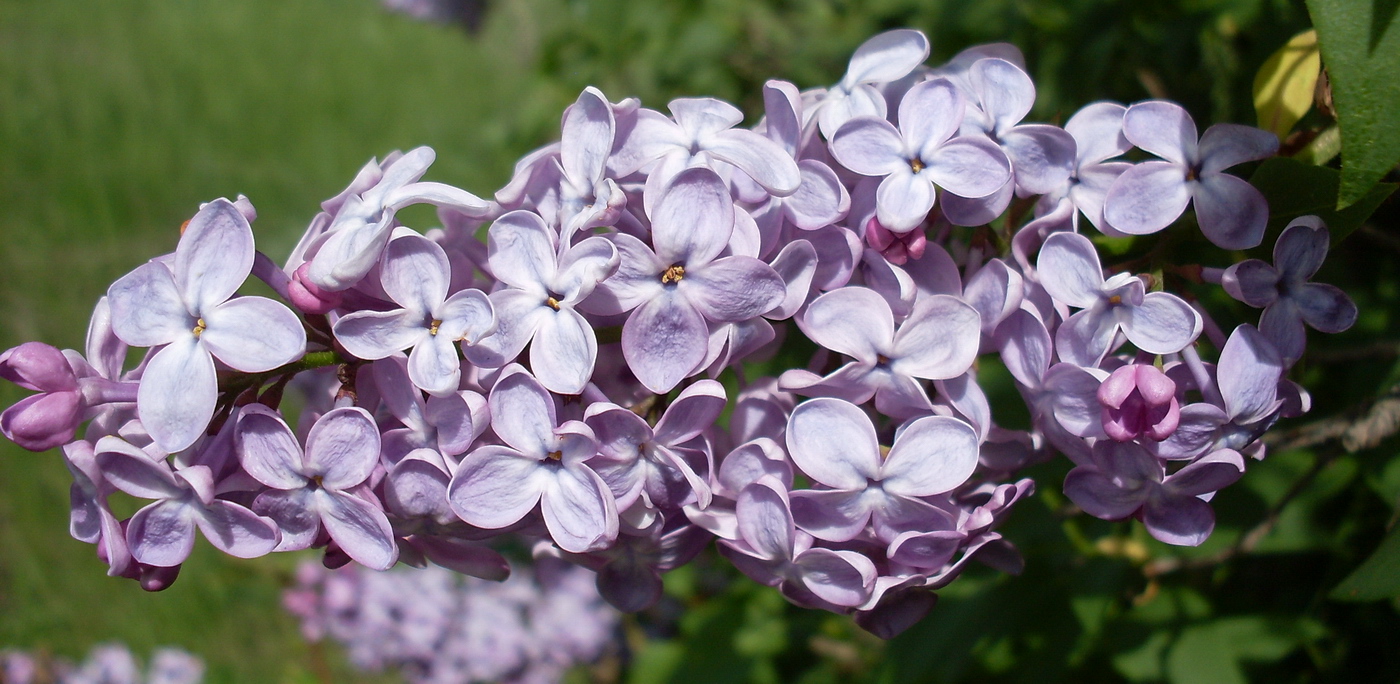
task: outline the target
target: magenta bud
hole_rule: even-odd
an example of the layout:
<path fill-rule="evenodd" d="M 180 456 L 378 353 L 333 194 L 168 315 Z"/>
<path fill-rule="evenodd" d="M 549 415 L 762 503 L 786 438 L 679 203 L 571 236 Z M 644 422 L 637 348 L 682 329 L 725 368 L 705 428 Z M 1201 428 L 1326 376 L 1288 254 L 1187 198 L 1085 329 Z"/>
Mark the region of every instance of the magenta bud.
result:
<path fill-rule="evenodd" d="M 927 238 L 924 231 L 919 228 L 902 234 L 889 231 L 875 217 L 871 217 L 866 224 L 865 240 L 872 248 L 881 253 L 886 260 L 895 265 L 903 265 L 910 259 L 920 259 L 927 248 Z"/>
<path fill-rule="evenodd" d="M 23 448 L 37 452 L 47 451 L 72 441 L 83 418 L 84 406 L 80 391 L 73 390 L 36 394 L 21 400 L 0 414 L 0 430 L 4 436 Z"/>
<path fill-rule="evenodd" d="M 1130 364 L 1117 369 L 1099 387 L 1097 397 L 1103 409 L 1101 415 L 1103 427 L 1110 438 L 1122 442 L 1132 441 L 1144 436 L 1153 441 L 1164 440 L 1173 433 L 1179 424 L 1179 405 L 1175 396 L 1176 386 L 1172 380 L 1154 366 L 1146 364 Z"/>
<path fill-rule="evenodd" d="M 341 305 L 341 293 L 323 290 L 310 281 L 307 274 L 311 262 L 307 262 L 300 265 L 293 274 L 288 286 L 289 296 L 293 305 L 302 312 L 315 315 L 326 314 Z"/>
<path fill-rule="evenodd" d="M 44 392 L 55 392 L 76 390 L 78 386 L 77 378 L 63 352 L 52 346 L 38 342 L 27 342 L 0 354 L 0 376 L 28 390 Z"/>

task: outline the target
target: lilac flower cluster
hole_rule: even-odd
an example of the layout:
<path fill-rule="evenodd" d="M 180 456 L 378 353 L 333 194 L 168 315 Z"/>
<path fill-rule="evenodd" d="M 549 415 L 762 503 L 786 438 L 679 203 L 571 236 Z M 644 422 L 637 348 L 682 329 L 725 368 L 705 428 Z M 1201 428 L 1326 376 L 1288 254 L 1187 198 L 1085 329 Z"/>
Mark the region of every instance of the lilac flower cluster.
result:
<path fill-rule="evenodd" d="M 441 568 L 411 569 L 380 573 L 350 566 L 332 572 L 307 562 L 297 572 L 297 585 L 284 593 L 284 606 L 301 620 L 303 636 L 313 643 L 329 637 L 345 646 L 352 664 L 367 671 L 398 670 L 412 684 L 456 684 L 468 682 L 559 682 L 570 668 L 595 662 L 615 648 L 619 614 L 599 597 L 591 572 L 559 561 L 544 561 L 500 583 L 468 578 Z"/>
<path fill-rule="evenodd" d="M 93 647 L 83 663 L 76 664 L 61 658 L 51 658 L 38 654 L 17 650 L 0 650 L 0 680 L 9 684 L 197 684 L 204 680 L 205 665 L 200 658 L 177 648 L 160 648 L 153 652 L 149 666 L 144 673 L 138 661 L 127 646 L 116 642 Z"/>
<path fill-rule="evenodd" d="M 0 374 L 37 393 L 3 413 L 4 435 L 35 451 L 60 446 L 74 476 L 72 535 L 96 545 L 111 571 L 158 590 L 173 581 L 199 530 L 216 548 L 240 557 L 323 547 L 327 565 L 435 564 L 477 577 L 503 579 L 510 567 L 490 543 L 507 536 L 596 571 L 600 593 L 616 607 L 635 612 L 659 600 L 662 573 L 685 563 L 713 539 L 741 571 L 800 605 L 853 614 L 863 627 L 887 637 L 913 624 L 972 559 L 1014 573 L 1021 560 L 996 527 L 1034 485 L 1016 472 L 1059 451 L 1074 461 L 1064 491 L 1083 511 L 1108 520 L 1136 517 L 1162 542 L 1198 545 L 1215 526 L 1208 500 L 1264 453 L 1259 438 L 1277 419 L 1307 411 L 1308 395 L 1285 376 L 1304 349 L 1304 324 L 1329 333 L 1350 327 L 1357 309 L 1338 288 L 1309 282 L 1326 253 L 1329 232 L 1314 218 L 1299 219 L 1278 238 L 1273 266 L 1257 260 L 1194 270 L 1264 315 L 1226 335 L 1204 308 L 1165 290 L 1162 278 L 1104 266 L 1079 216 L 1105 236 L 1146 235 L 1173 225 L 1189 206 L 1208 240 L 1229 250 L 1259 246 L 1269 215 L 1260 192 L 1224 169 L 1274 154 L 1278 141 L 1264 131 L 1221 123 L 1200 136 L 1186 111 L 1171 102 L 1091 103 L 1060 126 L 1023 123 L 1036 97 L 1018 51 L 1004 44 L 971 48 L 933 69 L 923 34 L 899 29 L 869 39 L 835 87 L 805 91 L 775 79 L 764 87 L 765 116 L 750 129 L 737 108 L 716 99 L 675 99 L 666 114 L 586 88 L 563 115 L 561 140 L 522 158 L 511 181 L 490 200 L 423 178 L 435 154 L 425 147 L 371 162 L 318 215 L 282 267 L 254 249 L 248 200 L 208 202 L 189 222 L 174 253 L 153 260 L 114 283 L 93 316 L 85 355 L 30 342 L 0 356 Z M 1028 431 L 997 426 L 977 377 L 979 360 L 994 355 L 1011 371 L 1035 421 Z M 807 366 L 758 377 L 755 363 L 807 345 L 817 347 Z M 419 234 L 394 218 L 412 204 L 435 205 L 443 227 Z M 113 516 L 107 499 L 118 491 L 151 502 L 126 521 Z M 308 396 L 298 422 L 279 410 L 291 382 Z M 251 272 L 286 301 L 236 295 Z M 150 348 L 135 369 L 123 366 L 128 346 Z M 1161 159 L 1127 161 L 1133 148 Z"/>

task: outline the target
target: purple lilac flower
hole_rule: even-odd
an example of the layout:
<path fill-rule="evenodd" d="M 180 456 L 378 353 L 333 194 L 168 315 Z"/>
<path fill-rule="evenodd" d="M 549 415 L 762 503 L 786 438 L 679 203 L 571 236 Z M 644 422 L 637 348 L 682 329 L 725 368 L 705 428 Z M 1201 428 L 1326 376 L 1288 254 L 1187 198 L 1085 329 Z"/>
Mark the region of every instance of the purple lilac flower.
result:
<path fill-rule="evenodd" d="M 1287 365 L 1292 365 L 1302 354 L 1306 343 L 1304 323 L 1324 333 L 1339 333 L 1351 328 L 1357 317 L 1357 307 L 1342 290 L 1332 285 L 1308 282 L 1324 262 L 1328 248 L 1329 231 L 1317 216 L 1305 216 L 1294 220 L 1280 235 L 1274 247 L 1274 266 L 1253 258 L 1235 264 L 1225 271 L 1220 283 L 1234 299 L 1264 310 L 1258 328 L 1280 352 Z"/>
<path fill-rule="evenodd" d="M 983 197 L 995 191 L 1010 179 L 1010 164 L 996 144 L 982 137 L 953 137 L 962 122 L 966 100 L 951 82 L 942 79 L 921 83 L 912 88 L 900 103 L 898 129 L 883 118 L 867 116 L 850 119 L 831 139 L 831 154 L 845 167 L 862 175 L 883 178 L 877 191 L 877 216 L 882 226 L 896 233 L 907 233 L 923 221 L 935 202 L 935 186 L 964 197 Z"/>
<path fill-rule="evenodd" d="M 857 552 L 811 547 L 811 537 L 796 530 L 786 488 L 772 477 L 765 477 L 748 486 L 740 493 L 736 510 L 740 540 L 720 540 L 721 548 L 743 573 L 760 583 L 778 587 L 788 596 L 801 604 L 852 607 L 860 605 L 867 600 L 878 572 L 870 560 Z"/>
<path fill-rule="evenodd" d="M 133 558 L 140 563 L 160 567 L 171 567 L 181 564 L 193 549 L 196 526 L 216 548 L 235 557 L 252 558 L 272 552 L 280 540 L 279 530 L 271 520 L 259 516 L 241 505 L 215 498 L 214 482 L 209 467 L 200 465 L 173 471 L 164 461 L 153 461 L 150 455 L 119 438 L 110 436 L 100 439 L 95 449 L 97 462 L 106 480 L 126 494 L 156 501 L 139 510 L 130 520 L 126 534 L 128 547 Z"/>
<path fill-rule="evenodd" d="M 1042 285 L 1057 302 L 1082 309 L 1063 322 L 1056 333 L 1056 349 L 1062 359 L 1083 366 L 1095 366 L 1115 346 L 1114 341 L 1119 330 L 1138 348 L 1149 353 L 1162 354 L 1178 352 L 1198 336 L 1203 324 L 1199 314 L 1177 296 L 1162 292 L 1146 292 L 1142 280 L 1128 273 L 1117 274 L 1105 281 L 1096 250 L 1088 239 L 1076 233 L 1055 233 L 1046 238 L 1037 262 L 1037 269 Z"/>
<path fill-rule="evenodd" d="M 1123 117 L 1123 135 L 1136 146 L 1164 160 L 1143 162 L 1124 172 L 1110 187 L 1105 202 L 1104 217 L 1115 230 L 1134 235 L 1154 233 L 1173 223 L 1194 199 L 1199 227 L 1211 242 L 1224 249 L 1251 249 L 1261 242 L 1269 211 L 1263 195 L 1245 180 L 1222 172 L 1231 166 L 1272 156 L 1278 151 L 1279 139 L 1268 131 L 1236 124 L 1215 124 L 1198 141 L 1195 123 L 1180 105 L 1163 101 L 1147 101 L 1131 105 Z"/>
<path fill-rule="evenodd" d="M 618 534 L 618 514 L 615 500 L 605 481 L 586 463 L 598 453 L 598 444 L 590 427 L 578 421 L 558 422 L 554 399 L 538 381 L 522 370 L 515 370 L 497 381 L 489 396 L 493 429 L 505 445 L 487 445 L 468 454 L 454 473 L 448 493 L 452 508 L 463 521 L 482 528 L 497 529 L 515 524 L 539 505 L 549 534 L 562 549 L 579 554 L 612 542 Z"/>
<path fill-rule="evenodd" d="M 1114 520 L 1140 515 L 1147 530 L 1155 538 L 1168 544 L 1197 546 L 1207 538 L 1213 529 L 1215 520 L 1212 510 L 1203 498 L 1233 483 L 1244 473 L 1244 462 L 1239 453 L 1229 449 L 1216 450 L 1168 476 L 1159 460 L 1135 443 L 1104 441 L 1094 447 L 1094 463 L 1077 467 L 1066 476 L 1065 493 L 1077 505 L 1095 517 Z"/>
<path fill-rule="evenodd" d="M 494 221 L 489 231 L 490 266 L 504 286 L 489 295 L 499 323 L 494 334 L 464 348 L 468 360 L 484 367 L 500 367 L 515 359 L 527 344 L 531 343 L 530 366 L 539 381 L 549 390 L 563 394 L 579 394 L 592 376 L 597 355 L 596 335 L 591 324 L 574 308 L 618 268 L 619 256 L 612 242 L 600 236 L 589 237 L 574 245 L 563 244 L 538 215 L 525 211 L 514 211 Z"/>
<path fill-rule="evenodd" d="M 779 382 L 782 389 L 812 396 L 836 396 L 861 404 L 874 397 L 879 411 L 900 418 L 932 411 L 929 401 L 917 378 L 941 380 L 958 376 L 970 367 L 978 349 L 980 319 L 975 309 L 950 295 L 932 295 L 917 301 L 909 317 L 897 327 L 887 301 L 868 288 L 847 287 L 823 295 L 812 302 L 801 319 L 807 336 L 826 348 L 853 357 L 853 361 L 824 378 L 799 369 L 785 372 Z"/>
<path fill-rule="evenodd" d="M 166 450 L 173 453 L 191 445 L 205 430 L 213 413 L 218 391 L 214 359 L 236 370 L 250 373 L 268 371 L 302 356 L 307 340 L 299 319 L 283 304 L 261 297 L 233 297 L 250 273 L 254 256 L 253 234 L 246 218 L 230 201 L 219 199 L 205 205 L 188 224 L 170 263 L 151 261 L 115 282 L 108 291 L 114 331 L 123 342 L 137 347 L 159 347 L 145 364 L 137 400 L 137 411 L 147 432 Z"/>
<path fill-rule="evenodd" d="M 436 157 L 434 151 L 427 147 L 419 147 L 391 161 L 387 160 L 382 168 L 372 161 L 366 166 L 356 184 L 335 200 L 339 205 L 321 240 L 310 248 L 315 252 L 310 258 L 309 281 L 320 288 L 331 291 L 345 290 L 353 286 L 374 267 L 390 240 L 396 211 L 411 204 L 426 203 L 454 208 L 470 215 L 489 215 L 490 205 L 468 192 L 440 183 L 418 181 Z"/>
<path fill-rule="evenodd" d="M 660 394 L 671 390 L 684 378 L 692 374 L 705 359 L 709 332 L 706 322 L 739 322 L 756 317 L 782 303 L 786 288 L 780 276 L 769 266 L 749 256 L 720 257 L 732 234 L 734 211 L 727 189 L 716 174 L 703 166 L 679 172 L 652 211 L 652 241 L 656 251 L 626 233 L 612 236 L 622 259 L 617 274 L 605 281 L 589 303 L 597 313 L 612 314 L 632 311 L 623 328 L 623 352 L 630 368 L 645 387 Z"/>
<path fill-rule="evenodd" d="M 298 444 L 295 436 L 278 414 L 255 404 L 244 410 L 238 425 L 239 458 L 247 474 L 271 489 L 260 494 L 253 504 L 254 510 L 275 520 L 283 534 L 276 550 L 296 550 L 310 547 L 323 527 L 337 546 L 356 561 L 373 569 L 384 570 L 395 565 L 398 553 L 391 525 L 365 484 L 380 459 L 380 434 L 371 416 L 361 408 L 348 407 L 335 409 L 320 417 L 308 434 L 304 451 Z"/>
<path fill-rule="evenodd" d="M 943 517 L 940 511 L 919 498 L 948 492 L 966 482 L 977 465 L 978 438 L 972 427 L 959 420 L 943 416 L 930 416 L 911 421 L 897 436 L 887 455 L 882 455 L 873 424 L 857 406 L 839 399 L 819 398 L 799 404 L 791 416 L 786 439 L 793 463 L 814 482 L 832 488 L 828 490 L 803 490 L 793 493 L 793 513 L 799 527 L 821 539 L 837 542 L 853 539 L 872 523 L 878 538 L 888 541 L 910 529 Z"/>
<path fill-rule="evenodd" d="M 431 394 L 441 396 L 458 390 L 460 375 L 457 344 L 474 345 L 496 328 L 496 318 L 487 295 L 478 290 L 465 290 L 449 295 L 450 263 L 443 249 L 435 243 L 414 233 L 396 238 L 388 245 L 379 271 L 385 293 L 401 308 L 384 311 L 357 311 L 341 317 L 334 326 L 335 337 L 352 355 L 369 360 L 380 359 L 410 348 L 408 371 L 414 385 Z"/>
<path fill-rule="evenodd" d="M 808 110 L 808 116 L 815 116 L 823 135 L 831 139 L 846 122 L 858 116 L 886 117 L 887 109 L 885 97 L 875 86 L 900 80 L 906 77 L 928 58 L 930 50 L 929 40 L 922 32 L 908 29 L 898 29 L 879 34 L 865 41 L 854 53 L 840 82 L 818 95 L 819 102 Z"/>

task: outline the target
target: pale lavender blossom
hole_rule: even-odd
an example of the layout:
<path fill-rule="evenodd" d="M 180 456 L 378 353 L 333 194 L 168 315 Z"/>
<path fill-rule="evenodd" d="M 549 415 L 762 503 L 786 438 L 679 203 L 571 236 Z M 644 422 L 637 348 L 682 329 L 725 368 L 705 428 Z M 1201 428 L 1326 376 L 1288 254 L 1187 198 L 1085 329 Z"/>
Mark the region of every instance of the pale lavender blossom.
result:
<path fill-rule="evenodd" d="M 473 216 L 488 216 L 492 208 L 488 203 L 461 189 L 435 182 L 418 182 L 435 158 L 435 152 L 429 147 L 419 147 L 381 166 L 372 161 L 362 170 L 360 179 L 338 199 L 333 219 L 318 242 L 310 246 L 308 280 L 318 287 L 330 291 L 344 290 L 353 286 L 374 267 L 390 240 L 397 210 L 412 204 L 427 203 L 442 207 L 450 207 Z"/>
<path fill-rule="evenodd" d="M 463 349 L 469 361 L 483 367 L 500 367 L 514 360 L 530 343 L 530 366 L 537 379 L 549 390 L 562 394 L 580 394 L 592 376 L 597 355 L 597 343 L 594 329 L 575 307 L 618 269 L 619 257 L 613 243 L 601 236 L 588 237 L 574 246 L 561 241 L 537 214 L 521 210 L 506 214 L 493 223 L 488 234 L 491 270 L 505 286 L 491 293 L 490 298 L 497 322 L 495 333 Z"/>
<path fill-rule="evenodd" d="M 1064 321 L 1057 330 L 1055 347 L 1061 359 L 1082 366 L 1096 366 L 1115 346 L 1115 339 L 1120 330 L 1138 349 L 1155 354 L 1179 352 L 1200 334 L 1203 324 L 1199 314 L 1177 296 L 1163 292 L 1147 292 L 1141 279 L 1129 273 L 1119 273 L 1105 281 L 1097 252 L 1089 239 L 1076 233 L 1055 233 L 1046 238 L 1037 262 L 1040 282 L 1056 301 L 1081 310 Z"/>
<path fill-rule="evenodd" d="M 1357 319 L 1357 307 L 1342 290 L 1333 285 L 1309 282 L 1321 266 L 1328 251 L 1329 231 L 1317 216 L 1305 216 L 1294 220 L 1280 235 L 1274 247 L 1274 262 L 1272 266 L 1258 259 L 1249 259 L 1232 265 L 1223 275 L 1220 282 L 1232 297 L 1251 306 L 1264 309 L 1258 329 L 1277 348 L 1287 365 L 1291 365 L 1301 357 L 1306 343 L 1304 324 L 1324 333 L 1340 333 L 1350 328 Z"/>
<path fill-rule="evenodd" d="M 807 110 L 807 118 L 817 118 L 822 134 L 830 140 L 846 122 L 858 116 L 885 117 L 887 112 L 886 98 L 875 86 L 904 79 L 928 58 L 930 50 L 928 38 L 920 31 L 908 29 L 897 29 L 879 34 L 865 41 L 854 53 L 840 82 L 823 92 L 817 94 L 817 102 Z"/>
<path fill-rule="evenodd" d="M 839 399 L 821 398 L 806 401 L 795 409 L 789 421 L 786 442 L 793 463 L 812 480 L 831 489 L 793 491 L 793 511 L 797 524 L 805 531 L 826 541 L 843 542 L 859 536 L 871 523 L 877 537 L 888 542 L 908 530 L 929 531 L 924 525 L 944 523 L 945 514 L 920 498 L 952 491 L 966 482 L 977 466 L 978 438 L 971 425 L 947 416 L 928 416 L 911 421 L 897 435 L 886 456 L 882 453 L 873 424 L 857 406 Z"/>
<path fill-rule="evenodd" d="M 170 262 L 151 261 L 120 279 L 109 288 L 113 332 L 125 343 L 139 347 L 159 347 L 146 363 L 137 397 L 137 411 L 146 430 L 168 452 L 180 451 L 194 443 L 205 430 L 213 414 L 218 393 L 215 359 L 238 371 L 252 373 L 268 371 L 299 358 L 306 349 L 306 334 L 297 316 L 283 304 L 259 296 L 234 297 L 250 273 L 254 257 L 253 234 L 245 216 L 229 200 L 221 199 L 205 204 L 188 225 Z"/>
<path fill-rule="evenodd" d="M 877 217 L 884 227 L 896 233 L 907 233 L 923 221 L 935 203 L 935 186 L 960 196 L 974 198 L 988 196 L 1011 178 L 1010 162 L 994 142 L 979 136 L 953 138 L 963 119 L 967 100 L 952 82 L 940 79 L 921 83 L 911 88 L 900 102 L 898 129 L 883 118 L 868 116 L 854 118 L 844 124 L 831 139 L 831 153 L 843 166 L 861 175 L 883 178 L 877 190 Z"/>
<path fill-rule="evenodd" d="M 776 143 L 752 131 L 733 128 L 743 120 L 743 113 L 731 104 L 711 98 L 680 98 L 669 103 L 674 119 L 648 109 L 639 110 L 633 127 L 613 155 L 611 163 L 620 178 L 654 164 L 648 172 L 645 197 L 646 206 L 651 209 L 657 197 L 683 169 L 696 165 L 705 166 L 714 160 L 733 165 L 770 193 L 779 196 L 792 195 L 801 183 L 800 173 L 795 160 Z"/>
<path fill-rule="evenodd" d="M 508 369 L 509 374 L 498 380 L 489 395 L 493 429 L 504 445 L 486 445 L 468 454 L 454 473 L 448 493 L 452 509 L 466 523 L 488 529 L 499 529 L 517 523 L 538 506 L 551 537 L 563 550 L 579 554 L 611 543 L 618 534 L 618 513 L 615 499 L 604 480 L 586 463 L 598 454 L 598 445 L 591 428 L 579 421 L 559 423 L 553 396 L 523 369 Z"/>
<path fill-rule="evenodd" d="M 682 446 L 714 425 L 726 403 L 726 394 L 721 384 L 711 380 L 701 380 L 681 391 L 653 427 L 635 413 L 616 405 L 602 402 L 591 405 L 585 415 L 585 421 L 593 430 L 599 440 L 599 455 L 591 464 L 610 486 L 620 509 L 626 509 L 640 496 L 645 496 L 648 504 L 670 509 L 678 508 L 693 501 L 703 508 L 709 505 L 712 491 L 691 461 L 707 461 L 703 451 Z"/>
<path fill-rule="evenodd" d="M 1232 166 L 1273 156 L 1278 151 L 1279 139 L 1268 131 L 1236 124 L 1215 124 L 1198 139 L 1195 123 L 1181 106 L 1167 101 L 1150 101 L 1133 104 L 1123 117 L 1123 135 L 1134 145 L 1163 159 L 1143 162 L 1124 172 L 1110 187 L 1104 204 L 1104 218 L 1115 230 L 1134 235 L 1156 233 L 1174 222 L 1194 200 L 1198 225 L 1209 241 L 1224 249 L 1248 249 L 1260 244 L 1268 218 L 1268 206 L 1262 194 L 1245 180 L 1222 172 Z"/>
<path fill-rule="evenodd" d="M 597 313 L 614 314 L 632 311 L 623 327 L 623 353 L 631 370 L 648 389 L 664 394 L 697 370 L 707 355 L 709 330 L 707 322 L 740 322 L 762 315 L 782 302 L 787 290 L 782 278 L 768 265 L 749 256 L 720 257 L 733 231 L 734 209 L 724 182 L 710 169 L 698 166 L 678 173 L 652 211 L 652 241 L 656 251 L 630 235 L 617 234 L 612 237 L 622 259 L 618 271 L 596 291 L 589 304 Z"/>
<path fill-rule="evenodd" d="M 1074 503 L 1090 514 L 1106 520 L 1116 520 L 1139 514 L 1149 534 L 1160 541 L 1173 545 L 1197 546 L 1209 536 L 1215 525 L 1214 512 L 1203 498 L 1233 483 L 1244 473 L 1244 462 L 1239 453 L 1229 449 L 1216 450 L 1168 476 L 1161 462 L 1136 443 L 1103 441 L 1094 447 L 1094 464 L 1077 466 L 1065 477 L 1065 493 Z"/>
<path fill-rule="evenodd" d="M 433 395 L 442 396 L 458 390 L 461 373 L 457 344 L 473 345 L 496 329 L 496 318 L 487 295 L 478 290 L 468 289 L 449 295 L 451 265 L 442 247 L 421 236 L 409 233 L 396 238 L 386 247 L 380 269 L 380 279 L 385 292 L 400 308 L 384 311 L 357 311 L 341 317 L 334 325 L 335 338 L 352 354 L 366 360 L 381 359 L 409 348 L 408 373 L 415 386 Z"/>
<path fill-rule="evenodd" d="M 1082 108 L 1066 122 L 1064 130 L 1073 137 L 1075 144 L 1074 170 L 1063 184 L 1045 193 L 1037 208 L 1040 215 L 1048 214 L 1059 201 L 1068 200 L 1077 211 L 1072 214 L 1075 226 L 1081 213 L 1099 230 L 1111 235 L 1120 234 L 1103 220 L 1103 209 L 1106 196 L 1114 181 L 1133 165 L 1127 162 L 1107 161 L 1124 154 L 1134 147 L 1123 134 L 1123 118 L 1128 108 L 1115 102 L 1096 102 Z"/>
<path fill-rule="evenodd" d="M 110 436 L 100 439 L 95 448 L 97 462 L 106 480 L 126 494 L 156 501 L 137 511 L 127 526 L 126 537 L 131 556 L 140 563 L 160 567 L 175 567 L 187 558 L 193 548 L 196 526 L 219 551 L 241 558 L 259 557 L 273 551 L 280 539 L 279 529 L 271 520 L 259 516 L 241 505 L 215 498 L 215 483 L 207 466 L 193 466 L 174 471 L 163 461 L 153 461 L 150 455 L 119 438 Z"/>
<path fill-rule="evenodd" d="M 253 501 L 254 510 L 275 520 L 283 533 L 277 551 L 310 548 L 322 528 L 350 558 L 372 569 L 384 570 L 395 565 L 398 553 L 394 535 L 387 517 L 366 486 L 371 473 L 380 461 L 380 440 L 377 426 L 365 410 L 353 407 L 337 408 L 321 416 L 307 435 L 305 450 L 279 415 L 256 404 L 245 409 L 237 426 L 238 452 L 243 468 L 251 477 L 270 488 Z"/>
<path fill-rule="evenodd" d="M 878 572 L 870 559 L 854 551 L 812 547 L 812 537 L 796 529 L 786 488 L 772 477 L 765 477 L 744 488 L 737 501 L 736 510 L 740 538 L 736 540 L 720 540 L 720 548 L 739 569 L 752 579 L 763 584 L 779 587 L 789 598 L 801 604 L 819 606 L 856 607 L 868 599 Z"/>
<path fill-rule="evenodd" d="M 899 418 L 931 412 L 931 404 L 918 379 L 947 379 L 963 374 L 971 365 L 979 347 L 980 319 L 976 310 L 951 295 L 930 295 L 915 302 L 912 313 L 897 328 L 887 300 L 868 288 L 848 287 L 826 293 L 812 302 L 800 320 L 807 335 L 823 347 L 853 357 L 853 361 L 824 377 L 800 370 L 785 371 L 779 382 L 782 389 L 810 396 L 834 396 L 861 404 L 874 397 L 878 411 Z"/>

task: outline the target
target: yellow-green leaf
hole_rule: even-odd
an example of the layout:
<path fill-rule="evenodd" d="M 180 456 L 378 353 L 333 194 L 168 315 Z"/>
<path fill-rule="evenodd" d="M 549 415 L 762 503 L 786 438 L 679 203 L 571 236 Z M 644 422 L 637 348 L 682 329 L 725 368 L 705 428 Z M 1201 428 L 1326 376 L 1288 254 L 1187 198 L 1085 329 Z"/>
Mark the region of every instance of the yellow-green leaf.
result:
<path fill-rule="evenodd" d="M 1285 138 L 1296 124 L 1311 107 L 1321 66 L 1321 60 L 1316 31 L 1309 30 L 1294 37 L 1265 61 L 1254 79 L 1253 94 L 1259 127 L 1274 133 L 1281 139 Z"/>

